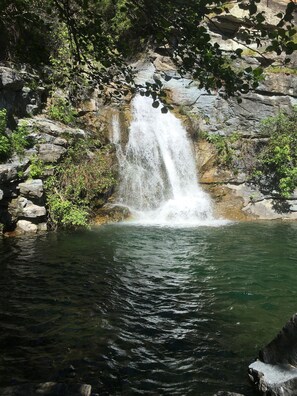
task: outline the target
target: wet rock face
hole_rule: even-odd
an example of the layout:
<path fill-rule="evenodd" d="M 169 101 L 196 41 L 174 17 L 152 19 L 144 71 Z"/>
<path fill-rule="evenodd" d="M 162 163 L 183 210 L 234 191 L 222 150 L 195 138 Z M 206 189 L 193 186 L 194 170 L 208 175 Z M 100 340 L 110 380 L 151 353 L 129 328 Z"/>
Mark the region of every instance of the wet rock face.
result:
<path fill-rule="evenodd" d="M 274 340 L 273 340 L 259 352 L 259 359 L 265 363 L 276 365 L 277 364 L 289 364 L 293 366 L 297 367 L 297 314 L 294 314 L 293 316 L 286 324 Z M 296 391 L 297 394 L 297 388 Z"/>

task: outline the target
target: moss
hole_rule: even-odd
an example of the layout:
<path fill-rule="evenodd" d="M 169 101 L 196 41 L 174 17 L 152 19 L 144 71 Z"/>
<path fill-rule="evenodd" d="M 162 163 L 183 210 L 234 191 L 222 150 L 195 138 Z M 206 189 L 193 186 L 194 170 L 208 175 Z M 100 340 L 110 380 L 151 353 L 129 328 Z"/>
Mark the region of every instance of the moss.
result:
<path fill-rule="evenodd" d="M 297 75 L 297 69 L 295 68 L 286 67 L 282 66 L 271 66 L 266 69 L 266 73 L 279 74 L 284 74 Z"/>

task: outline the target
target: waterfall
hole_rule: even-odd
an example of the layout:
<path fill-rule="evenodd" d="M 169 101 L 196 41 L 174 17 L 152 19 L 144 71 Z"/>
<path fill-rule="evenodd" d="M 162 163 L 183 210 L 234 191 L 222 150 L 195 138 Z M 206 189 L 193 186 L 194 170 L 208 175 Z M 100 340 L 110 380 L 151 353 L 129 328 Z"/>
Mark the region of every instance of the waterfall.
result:
<path fill-rule="evenodd" d="M 132 214 L 135 222 L 143 224 L 176 225 L 196 225 L 214 223 L 211 200 L 198 184 L 193 149 L 181 121 L 171 113 L 162 114 L 160 110 L 152 107 L 152 99 L 138 95 L 132 100 L 132 120 L 129 130 L 128 142 L 124 144 L 121 140 L 120 122 L 116 116 L 113 120 L 113 142 L 117 148 L 117 155 L 119 163 L 120 181 L 118 192 L 118 204 L 128 207 Z"/>

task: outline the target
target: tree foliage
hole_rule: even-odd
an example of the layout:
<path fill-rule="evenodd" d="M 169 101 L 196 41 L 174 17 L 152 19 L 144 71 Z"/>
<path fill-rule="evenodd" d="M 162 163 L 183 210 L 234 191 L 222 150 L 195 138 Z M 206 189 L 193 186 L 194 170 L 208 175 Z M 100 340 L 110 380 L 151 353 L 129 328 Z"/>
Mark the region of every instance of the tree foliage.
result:
<path fill-rule="evenodd" d="M 67 76 L 66 85 L 71 83 L 96 85 L 102 92 L 116 97 L 122 95 L 127 90 L 143 89 L 155 99 L 162 94 L 162 84 L 158 82 L 141 87 L 134 84 L 133 71 L 128 63 L 129 57 L 149 46 L 162 49 L 163 53 L 172 59 L 181 75 L 190 74 L 199 81 L 201 87 L 211 90 L 216 90 L 223 95 L 231 95 L 243 93 L 257 86 L 262 73 L 262 67 L 248 67 L 242 70 L 235 70 L 229 59 L 241 58 L 242 48 L 237 48 L 226 54 L 219 45 L 211 39 L 208 26 L 216 23 L 215 17 L 229 13 L 229 3 L 222 0 L 58 0 L 16 0 L 12 1 L 2 0 L 0 8 L 0 31 L 6 43 L 6 56 L 13 57 L 12 51 L 22 59 L 32 52 L 37 61 L 44 63 L 58 59 L 59 66 Z M 295 1 L 289 1 L 285 12 L 277 14 L 278 21 L 275 26 L 267 23 L 265 11 L 258 11 L 258 4 L 262 0 L 241 0 L 236 3 L 246 12 L 240 37 L 235 40 L 242 46 L 256 45 L 260 49 L 265 43 L 265 51 L 279 55 L 290 56 L 296 49 L 294 21 Z M 26 48 L 22 56 L 20 48 Z M 265 61 L 265 54 L 261 51 L 261 56 Z M 164 75 L 165 80 L 171 77 Z M 46 45 L 45 40 L 51 38 Z"/>

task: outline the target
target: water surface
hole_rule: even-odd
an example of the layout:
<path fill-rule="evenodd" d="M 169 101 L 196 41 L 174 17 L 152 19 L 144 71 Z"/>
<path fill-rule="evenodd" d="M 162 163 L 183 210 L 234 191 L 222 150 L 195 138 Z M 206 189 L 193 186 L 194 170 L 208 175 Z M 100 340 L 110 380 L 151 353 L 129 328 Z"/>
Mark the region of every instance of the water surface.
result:
<path fill-rule="evenodd" d="M 296 309 L 297 291 L 297 223 L 249 223 L 228 225 L 220 227 L 171 228 L 112 225 L 90 231 L 71 233 L 55 233 L 31 237 L 0 240 L 0 387 L 23 382 L 60 381 L 89 382 L 100 395 L 211 395 L 221 389 L 253 395 L 246 376 L 247 365 L 257 356 L 258 349 L 270 341 Z"/>

